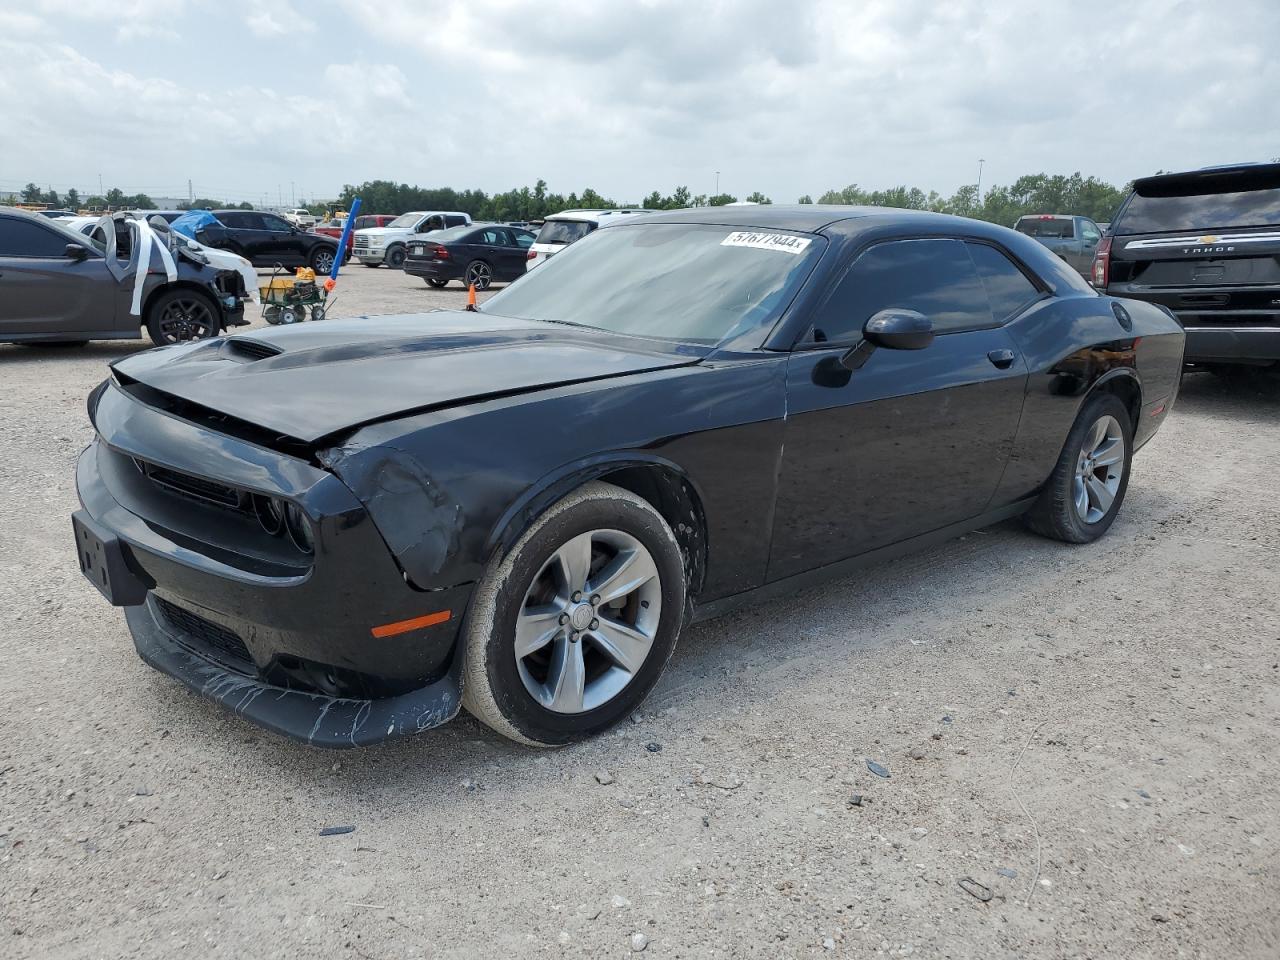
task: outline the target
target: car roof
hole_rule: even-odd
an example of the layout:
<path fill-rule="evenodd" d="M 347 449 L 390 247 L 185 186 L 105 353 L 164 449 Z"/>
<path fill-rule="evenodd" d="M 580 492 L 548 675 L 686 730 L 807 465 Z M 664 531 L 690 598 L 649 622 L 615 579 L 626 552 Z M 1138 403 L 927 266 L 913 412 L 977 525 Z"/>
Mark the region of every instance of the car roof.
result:
<path fill-rule="evenodd" d="M 608 217 L 621 215 L 632 216 L 653 214 L 659 212 L 640 208 L 619 208 L 617 209 L 578 209 L 561 211 L 546 217 L 544 221 L 556 221 L 597 222 Z"/>
<path fill-rule="evenodd" d="M 761 204 L 750 206 L 712 206 L 654 213 L 643 218 L 640 222 L 669 222 L 700 223 L 747 228 L 768 228 L 792 230 L 800 232 L 814 232 L 839 221 L 872 217 L 919 215 L 931 217 L 942 217 L 946 215 L 884 207 L 865 206 L 809 204 L 784 205 Z"/>
<path fill-rule="evenodd" d="M 1147 177 L 1135 179 L 1133 183 L 1134 191 L 1143 196 L 1173 196 L 1244 191 L 1273 188 L 1280 183 L 1280 162 L 1252 162 L 1229 165 L 1215 166 L 1182 172 L 1162 173 Z"/>

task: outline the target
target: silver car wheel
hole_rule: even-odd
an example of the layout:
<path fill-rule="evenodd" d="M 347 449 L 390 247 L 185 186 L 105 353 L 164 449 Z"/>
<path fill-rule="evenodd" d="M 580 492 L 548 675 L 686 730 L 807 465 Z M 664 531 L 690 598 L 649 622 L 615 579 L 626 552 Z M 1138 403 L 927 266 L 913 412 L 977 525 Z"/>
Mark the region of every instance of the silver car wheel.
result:
<path fill-rule="evenodd" d="M 618 530 L 594 530 L 575 536 L 552 553 L 528 588 L 516 624 L 514 650 L 519 675 L 528 693 L 547 710 L 563 714 L 577 714 L 596 709 L 616 697 L 638 673 L 649 655 L 662 615 L 661 579 L 655 561 L 646 547 L 632 535 Z"/>
<path fill-rule="evenodd" d="M 1090 524 L 1097 523 L 1107 515 L 1119 490 L 1126 465 L 1125 435 L 1118 420 L 1109 414 L 1095 422 L 1087 433 L 1077 459 L 1077 465 L 1072 490 L 1076 512 L 1083 521 Z"/>

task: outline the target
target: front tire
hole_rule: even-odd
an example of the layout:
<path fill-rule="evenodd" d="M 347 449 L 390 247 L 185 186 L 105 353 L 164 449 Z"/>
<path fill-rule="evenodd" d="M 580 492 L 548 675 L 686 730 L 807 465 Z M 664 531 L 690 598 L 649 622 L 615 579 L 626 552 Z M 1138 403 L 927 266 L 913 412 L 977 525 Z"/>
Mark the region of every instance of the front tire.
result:
<path fill-rule="evenodd" d="M 218 307 L 211 298 L 190 289 L 178 289 L 162 293 L 153 300 L 147 311 L 146 327 L 150 337 L 157 346 L 161 346 L 207 339 L 217 335 L 221 329 L 221 320 Z"/>
<path fill-rule="evenodd" d="M 492 559 L 472 598 L 464 629 L 463 703 L 471 714 L 503 736 L 529 745 L 554 747 L 585 739 L 611 727 L 634 711 L 656 683 L 674 648 L 684 618 L 686 585 L 681 551 L 667 522 L 649 503 L 633 493 L 602 482 L 590 482 L 558 502 L 541 515 L 506 554 Z"/>
<path fill-rule="evenodd" d="M 393 269 L 401 269 L 406 257 L 406 252 L 404 247 L 396 246 L 387 251 L 385 257 L 385 261 L 388 266 Z"/>
<path fill-rule="evenodd" d="M 466 268 L 463 282 L 465 286 L 475 285 L 476 289 L 480 291 L 487 290 L 492 282 L 493 274 L 491 266 L 485 261 L 477 259 L 470 262 Z"/>
<path fill-rule="evenodd" d="M 1026 523 L 1035 532 L 1061 541 L 1080 544 L 1094 541 L 1105 534 L 1117 516 L 1127 490 L 1133 451 L 1133 426 L 1128 409 L 1113 393 L 1099 393 L 1089 398 L 1082 407 L 1070 432 L 1055 468 L 1037 501 L 1026 516 Z"/>

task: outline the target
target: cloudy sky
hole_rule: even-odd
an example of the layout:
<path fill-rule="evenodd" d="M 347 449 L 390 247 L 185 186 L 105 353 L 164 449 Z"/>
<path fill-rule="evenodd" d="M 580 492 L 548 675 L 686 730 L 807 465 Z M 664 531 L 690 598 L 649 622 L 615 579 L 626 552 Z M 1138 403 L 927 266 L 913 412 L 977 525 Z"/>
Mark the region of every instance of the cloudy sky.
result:
<path fill-rule="evenodd" d="M 984 184 L 1007 182 L 1024 172 L 1084 172 L 1118 183 L 1152 171 L 1280 156 L 1280 0 L 1126 0 L 1026 3 L 1021 0 L 851 0 L 703 2 L 699 0 L 530 0 L 290 2 L 286 0 L 0 0 L 0 191 L 30 182 L 95 191 L 99 182 L 157 196 L 185 196 L 189 178 L 197 196 L 252 201 L 334 196 L 342 184 L 382 178 L 425 185 L 501 190 L 545 179 L 554 191 L 593 189 L 620 200 L 637 200 L 652 189 L 712 192 L 718 169 L 722 189 L 740 196 L 759 189 L 781 203 L 855 182 L 870 189 L 906 184 L 947 193 L 976 179 L 979 158 L 985 159 Z"/>

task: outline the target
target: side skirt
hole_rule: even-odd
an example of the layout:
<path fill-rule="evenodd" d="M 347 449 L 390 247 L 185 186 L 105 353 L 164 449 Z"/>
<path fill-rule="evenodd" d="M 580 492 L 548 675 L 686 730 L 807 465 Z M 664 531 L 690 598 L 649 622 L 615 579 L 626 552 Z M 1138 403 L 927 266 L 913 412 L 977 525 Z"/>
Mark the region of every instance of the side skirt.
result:
<path fill-rule="evenodd" d="M 1037 497 L 1031 497 L 966 520 L 840 561 L 765 584 L 760 587 L 703 604 L 696 605 L 691 622 L 703 622 L 764 600 L 845 577 L 862 568 L 896 559 L 902 556 L 943 543 L 973 531 L 1025 513 L 1034 503 Z"/>

